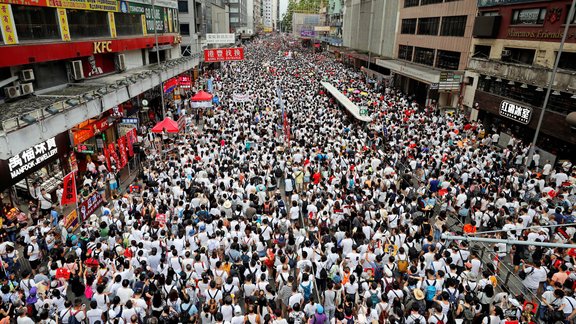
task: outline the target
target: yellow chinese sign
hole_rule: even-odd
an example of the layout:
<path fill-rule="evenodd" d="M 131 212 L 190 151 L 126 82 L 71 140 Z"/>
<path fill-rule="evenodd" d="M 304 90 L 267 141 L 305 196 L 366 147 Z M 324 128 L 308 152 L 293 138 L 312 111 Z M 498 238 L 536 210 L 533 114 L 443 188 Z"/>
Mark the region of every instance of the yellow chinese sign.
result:
<path fill-rule="evenodd" d="M 147 30 L 146 17 L 145 15 L 141 15 L 141 19 L 143 35 L 146 36 L 147 34 Z"/>
<path fill-rule="evenodd" d="M 118 37 L 117 36 L 115 23 L 114 14 L 113 12 L 109 12 L 108 15 L 109 22 L 110 28 L 111 37 L 114 38 Z"/>
<path fill-rule="evenodd" d="M 3 38 L 5 44 L 17 44 L 18 42 L 17 36 L 11 9 L 11 6 L 6 4 L 0 4 L 0 22 L 1 30 Z"/>
<path fill-rule="evenodd" d="M 116 12 L 119 11 L 119 5 L 120 1 L 112 0 L 47 0 L 48 6 L 53 7 L 71 9 L 89 10 L 108 11 Z"/>
<path fill-rule="evenodd" d="M 70 41 L 71 39 L 67 18 L 66 9 L 59 8 L 57 11 L 59 22 L 60 20 L 60 27 L 61 37 L 63 41 Z"/>

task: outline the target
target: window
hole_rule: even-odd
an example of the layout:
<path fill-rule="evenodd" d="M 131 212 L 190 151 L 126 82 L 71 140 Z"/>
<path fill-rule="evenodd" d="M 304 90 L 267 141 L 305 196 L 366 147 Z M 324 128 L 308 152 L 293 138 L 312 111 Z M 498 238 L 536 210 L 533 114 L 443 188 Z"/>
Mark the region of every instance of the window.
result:
<path fill-rule="evenodd" d="M 404 5 L 405 9 L 407 7 L 411 7 L 418 6 L 419 4 L 419 0 L 404 0 Z"/>
<path fill-rule="evenodd" d="M 543 24 L 546 16 L 546 8 L 532 8 L 530 9 L 524 9 L 514 10 L 512 14 L 512 24 Z"/>
<path fill-rule="evenodd" d="M 49 39 L 60 39 L 60 34 L 56 9 L 46 7 L 28 6 L 12 5 L 12 10 L 17 33 L 19 41 Z"/>
<path fill-rule="evenodd" d="M 189 12 L 188 7 L 188 1 L 184 0 L 186 1 L 179 0 L 178 3 L 178 11 L 181 13 L 187 13 Z"/>
<path fill-rule="evenodd" d="M 498 16 L 499 14 L 499 12 L 497 11 L 484 11 L 486 12 L 482 12 L 481 11 L 480 16 Z"/>
<path fill-rule="evenodd" d="M 441 3 L 444 1 L 442 0 L 421 0 L 421 5 L 425 5 L 432 4 Z"/>
<path fill-rule="evenodd" d="M 230 17 L 230 22 L 233 23 L 238 23 L 239 19 L 238 17 Z"/>
<path fill-rule="evenodd" d="M 534 61 L 535 53 L 535 49 L 528 49 L 512 48 L 506 47 L 503 51 L 501 57 L 502 61 L 516 63 L 532 65 Z"/>
<path fill-rule="evenodd" d="M 464 36 L 466 27 L 467 16 L 452 16 L 450 17 L 443 17 L 442 20 L 441 36 L 457 36 L 459 37 Z"/>
<path fill-rule="evenodd" d="M 562 52 L 559 63 L 558 67 L 562 69 L 576 71 L 576 53 L 574 52 Z"/>
<path fill-rule="evenodd" d="M 103 37 L 110 36 L 108 21 L 108 13 L 99 11 L 71 10 L 67 10 L 67 15 L 71 37 L 73 38 L 80 38 Z"/>
<path fill-rule="evenodd" d="M 415 34 L 416 30 L 417 20 L 416 18 L 412 19 L 404 19 L 402 20 L 401 31 L 402 34 Z"/>
<path fill-rule="evenodd" d="M 184 36 L 189 36 L 190 34 L 190 27 L 189 23 L 180 23 L 180 34 Z"/>
<path fill-rule="evenodd" d="M 462 53 L 458 52 L 439 50 L 438 49 L 436 57 L 436 67 L 438 68 L 450 70 L 458 70 L 460 59 L 461 54 Z"/>
<path fill-rule="evenodd" d="M 401 45 L 400 44 L 398 54 L 398 58 L 401 59 L 411 61 L 412 59 L 413 50 L 413 46 Z"/>
<path fill-rule="evenodd" d="M 134 14 L 114 13 L 117 36 L 143 35 L 142 26 L 140 15 Z"/>
<path fill-rule="evenodd" d="M 418 21 L 418 35 L 438 35 L 438 33 L 440 18 L 438 17 L 435 17 L 431 18 L 420 18 Z"/>
<path fill-rule="evenodd" d="M 474 47 L 474 51 L 472 56 L 476 58 L 489 58 L 490 56 L 491 46 L 483 45 L 475 45 Z"/>
<path fill-rule="evenodd" d="M 434 49 L 416 47 L 414 53 L 414 57 L 413 61 L 416 63 L 432 66 L 433 66 L 434 62 Z"/>
<path fill-rule="evenodd" d="M 232 13 L 237 13 L 239 12 L 239 8 L 235 7 L 231 7 L 230 9 L 229 7 L 229 12 Z"/>

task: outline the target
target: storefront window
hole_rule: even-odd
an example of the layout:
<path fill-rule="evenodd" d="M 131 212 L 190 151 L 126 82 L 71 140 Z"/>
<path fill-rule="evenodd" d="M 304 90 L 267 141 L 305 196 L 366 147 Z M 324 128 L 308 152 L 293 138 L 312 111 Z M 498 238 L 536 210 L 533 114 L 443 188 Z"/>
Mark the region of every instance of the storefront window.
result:
<path fill-rule="evenodd" d="M 108 13 L 99 11 L 73 10 L 67 10 L 67 14 L 70 32 L 72 38 L 79 38 L 102 37 L 110 36 L 108 20 Z M 138 25 L 141 25 L 140 21 Z"/>
<path fill-rule="evenodd" d="M 56 9 L 47 7 L 11 5 L 17 32 L 18 39 L 22 41 L 28 40 L 59 39 L 60 35 Z"/>
<path fill-rule="evenodd" d="M 143 33 L 142 29 L 141 16 L 136 14 L 114 13 L 117 35 L 121 36 L 142 35 Z"/>

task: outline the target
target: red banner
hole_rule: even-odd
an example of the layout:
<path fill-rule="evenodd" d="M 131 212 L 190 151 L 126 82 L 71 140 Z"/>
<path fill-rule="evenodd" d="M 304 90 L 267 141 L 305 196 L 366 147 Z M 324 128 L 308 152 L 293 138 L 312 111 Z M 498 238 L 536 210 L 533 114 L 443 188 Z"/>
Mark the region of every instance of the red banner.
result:
<path fill-rule="evenodd" d="M 106 159 L 107 167 L 108 171 L 111 171 L 111 164 L 109 151 L 105 145 L 103 148 L 103 151 Z"/>
<path fill-rule="evenodd" d="M 126 133 L 127 142 L 128 150 L 128 152 L 129 156 L 131 157 L 134 155 L 133 146 L 134 141 L 133 137 L 133 133 L 132 130 Z"/>
<path fill-rule="evenodd" d="M 111 165 L 115 165 L 118 169 L 119 162 L 118 155 L 116 151 L 115 147 L 113 143 L 110 143 L 108 146 L 108 150 L 110 158 Z"/>
<path fill-rule="evenodd" d="M 215 49 L 208 49 L 204 50 L 205 62 L 212 62 L 231 61 L 235 61 L 244 60 L 244 53 L 243 48 L 219 48 Z"/>
<path fill-rule="evenodd" d="M 128 160 L 127 154 L 126 141 L 127 141 L 126 136 L 122 136 L 122 137 L 118 139 L 118 144 L 119 156 L 120 160 L 119 167 L 122 168 L 127 164 Z"/>
<path fill-rule="evenodd" d="M 64 190 L 61 201 L 61 205 L 63 206 L 69 204 L 76 203 L 77 199 L 77 193 L 75 181 L 75 176 L 74 172 L 69 172 L 71 173 L 67 174 L 63 180 L 63 190 Z"/>

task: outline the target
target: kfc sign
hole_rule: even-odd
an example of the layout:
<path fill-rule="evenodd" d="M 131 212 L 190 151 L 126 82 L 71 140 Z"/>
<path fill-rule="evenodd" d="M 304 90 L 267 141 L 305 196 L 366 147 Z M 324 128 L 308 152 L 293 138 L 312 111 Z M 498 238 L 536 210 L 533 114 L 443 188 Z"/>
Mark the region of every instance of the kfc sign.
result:
<path fill-rule="evenodd" d="M 53 137 L 22 152 L 12 157 L 8 161 L 8 165 L 10 174 L 13 179 L 52 157 L 58 153 L 55 137 Z"/>
<path fill-rule="evenodd" d="M 238 61 L 244 59 L 244 55 L 243 48 L 218 48 L 216 49 L 210 49 L 204 50 L 204 58 L 205 62 L 212 62 L 233 61 Z"/>
<path fill-rule="evenodd" d="M 511 119 L 524 124 L 529 124 L 531 117 L 532 109 L 528 107 L 523 107 L 518 104 L 503 100 L 501 103 L 499 112 L 501 116 Z"/>

